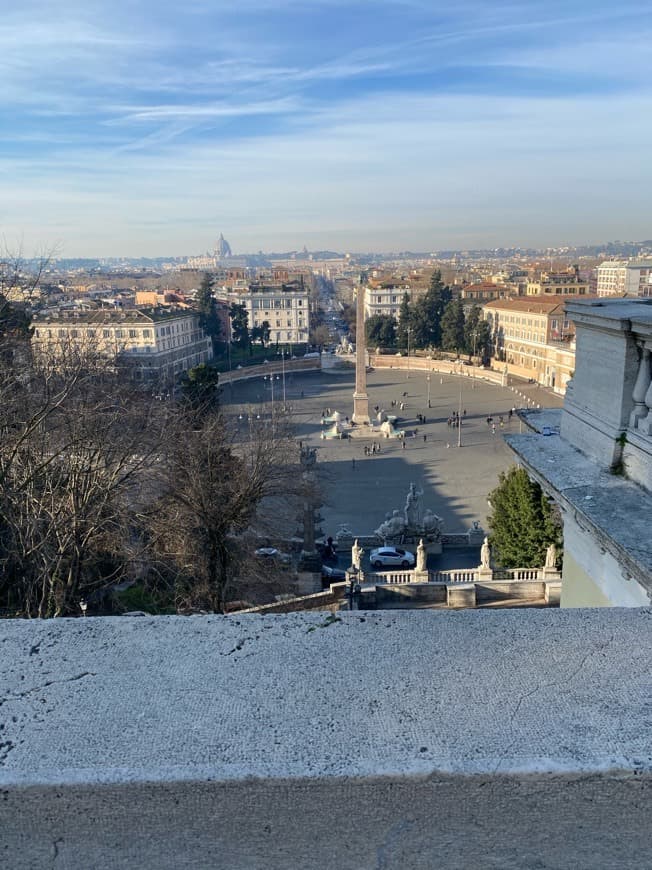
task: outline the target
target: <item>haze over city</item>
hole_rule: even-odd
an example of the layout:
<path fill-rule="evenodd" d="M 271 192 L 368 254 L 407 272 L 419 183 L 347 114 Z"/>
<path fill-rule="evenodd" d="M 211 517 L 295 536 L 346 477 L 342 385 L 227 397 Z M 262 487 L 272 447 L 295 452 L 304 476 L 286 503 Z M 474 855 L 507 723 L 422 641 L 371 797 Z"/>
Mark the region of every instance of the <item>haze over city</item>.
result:
<path fill-rule="evenodd" d="M 0 159 L 3 178 L 0 226 L 9 244 L 20 240 L 26 249 L 54 245 L 63 256 L 155 256 L 199 252 L 211 246 L 216 226 L 226 229 L 235 251 L 284 250 L 300 247 L 374 251 L 584 243 L 612 238 L 649 238 L 650 116 L 652 71 L 649 3 L 461 2 L 452 6 L 409 0 L 390 2 L 268 2 L 264 0 L 176 3 L 87 2 L 30 0 L 5 12 L 0 34 L 4 128 Z"/>

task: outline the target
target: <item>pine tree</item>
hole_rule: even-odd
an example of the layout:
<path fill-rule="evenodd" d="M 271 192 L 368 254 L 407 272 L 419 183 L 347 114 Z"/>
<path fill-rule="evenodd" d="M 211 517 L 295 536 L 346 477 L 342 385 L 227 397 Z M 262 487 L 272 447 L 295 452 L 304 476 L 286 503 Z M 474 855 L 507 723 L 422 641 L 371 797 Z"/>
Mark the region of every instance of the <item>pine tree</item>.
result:
<path fill-rule="evenodd" d="M 464 309 L 461 300 L 457 299 L 449 302 L 446 306 L 441 319 L 441 344 L 444 350 L 453 351 L 459 353 L 464 351 L 466 345 L 465 336 L 465 318 Z"/>
<path fill-rule="evenodd" d="M 410 298 L 408 293 L 406 292 L 403 297 L 399 310 L 399 315 L 396 333 L 396 342 L 398 347 L 402 350 L 407 348 L 408 344 L 408 329 L 412 330 L 412 308 L 410 304 Z"/>
<path fill-rule="evenodd" d="M 250 344 L 250 338 L 248 326 L 248 313 L 244 303 L 233 303 L 230 307 L 229 311 L 231 322 L 233 341 L 240 347 L 244 349 L 248 348 Z"/>
<path fill-rule="evenodd" d="M 538 567 L 544 564 L 547 547 L 552 543 L 561 550 L 561 523 L 539 485 L 530 479 L 524 469 L 514 465 L 509 471 L 500 475 L 498 487 L 488 495 L 493 514 L 489 517 L 490 539 L 497 562 L 504 568 L 527 567 Z"/>
<path fill-rule="evenodd" d="M 367 342 L 367 346 L 379 346 L 385 348 L 394 348 L 396 345 L 396 320 L 392 315 L 374 315 L 365 322 L 365 329 Z"/>
<path fill-rule="evenodd" d="M 214 279 L 209 273 L 205 273 L 195 298 L 195 306 L 199 312 L 200 324 L 206 334 L 212 338 L 214 352 L 219 335 L 221 331 L 221 324 L 217 310 L 217 303 L 213 295 L 213 287 Z"/>

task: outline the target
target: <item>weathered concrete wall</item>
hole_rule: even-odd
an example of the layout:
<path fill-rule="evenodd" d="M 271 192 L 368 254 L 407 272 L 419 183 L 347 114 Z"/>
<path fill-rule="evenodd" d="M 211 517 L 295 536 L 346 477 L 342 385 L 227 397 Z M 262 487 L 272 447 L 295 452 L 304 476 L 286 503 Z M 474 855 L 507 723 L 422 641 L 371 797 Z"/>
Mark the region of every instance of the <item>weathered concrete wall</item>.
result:
<path fill-rule="evenodd" d="M 123 618 L 0 622 L 0 864 L 9 868 L 207 868 L 332 868 L 459 868 L 638 868 L 652 866 L 649 815 L 652 759 L 649 711 L 652 652 L 652 610 L 440 612 L 407 611 L 274 616 Z"/>

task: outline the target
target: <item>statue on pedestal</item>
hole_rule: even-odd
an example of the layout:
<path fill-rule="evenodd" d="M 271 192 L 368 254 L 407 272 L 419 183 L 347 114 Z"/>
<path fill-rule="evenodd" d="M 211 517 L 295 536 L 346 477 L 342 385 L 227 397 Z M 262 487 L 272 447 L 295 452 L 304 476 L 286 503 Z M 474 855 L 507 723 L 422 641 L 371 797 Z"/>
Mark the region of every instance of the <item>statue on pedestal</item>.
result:
<path fill-rule="evenodd" d="M 424 572 L 427 570 L 426 567 L 427 554 L 426 549 L 424 545 L 423 539 L 420 539 L 419 544 L 417 548 L 416 570 L 420 572 Z"/>
<path fill-rule="evenodd" d="M 557 552 L 555 544 L 551 543 L 546 551 L 545 563 L 545 567 L 552 569 L 556 568 Z"/>
<path fill-rule="evenodd" d="M 358 539 L 355 539 L 352 549 L 352 566 L 357 569 L 361 571 L 361 560 L 364 550 L 359 546 Z"/>
<path fill-rule="evenodd" d="M 408 528 L 412 529 L 416 529 L 420 526 L 421 520 L 421 498 L 423 495 L 423 490 L 417 490 L 415 484 L 411 482 L 406 499 L 404 511 L 405 521 Z"/>
<path fill-rule="evenodd" d="M 488 537 L 485 537 L 481 549 L 481 561 L 480 568 L 482 569 L 489 570 L 490 568 L 491 552 Z"/>

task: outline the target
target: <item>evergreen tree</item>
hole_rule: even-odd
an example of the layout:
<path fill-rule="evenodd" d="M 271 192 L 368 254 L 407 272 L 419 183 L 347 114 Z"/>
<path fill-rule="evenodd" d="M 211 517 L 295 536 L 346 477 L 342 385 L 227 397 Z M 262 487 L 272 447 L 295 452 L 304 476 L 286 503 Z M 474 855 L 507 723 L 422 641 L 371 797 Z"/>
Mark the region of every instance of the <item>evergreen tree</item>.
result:
<path fill-rule="evenodd" d="M 465 325 L 465 350 L 467 354 L 481 357 L 484 361 L 490 356 L 491 333 L 490 327 L 488 323 L 483 317 L 482 310 L 479 306 L 475 305 L 467 315 Z"/>
<path fill-rule="evenodd" d="M 181 378 L 182 394 L 191 417 L 198 420 L 209 411 L 215 409 L 218 404 L 218 390 L 219 374 L 216 369 L 203 363 L 188 370 Z"/>
<path fill-rule="evenodd" d="M 218 315 L 217 304 L 213 294 L 213 288 L 214 278 L 209 273 L 205 273 L 195 298 L 195 306 L 199 312 L 200 324 L 206 334 L 210 336 L 212 340 L 214 351 L 221 331 L 221 323 Z"/>
<path fill-rule="evenodd" d="M 234 343 L 244 350 L 250 346 L 250 338 L 248 326 L 248 313 L 244 303 L 232 303 L 229 310 L 233 339 Z"/>
<path fill-rule="evenodd" d="M 399 349 L 407 349 L 408 343 L 408 328 L 412 329 L 412 311 L 409 294 L 406 292 L 403 297 L 399 310 L 398 323 L 396 331 L 396 342 Z"/>
<path fill-rule="evenodd" d="M 413 317 L 415 338 L 415 347 L 440 347 L 442 343 L 441 322 L 445 308 L 452 298 L 452 291 L 442 282 L 440 270 L 436 270 L 431 277 L 430 285 L 427 291 L 416 303 Z"/>
<path fill-rule="evenodd" d="M 453 351 L 459 353 L 464 351 L 466 345 L 465 336 L 465 318 L 464 309 L 461 300 L 457 299 L 449 302 L 444 310 L 441 320 L 441 345 L 444 350 Z"/>
<path fill-rule="evenodd" d="M 496 560 L 501 567 L 509 568 L 520 567 L 538 567 L 544 564 L 547 546 L 554 543 L 559 551 L 562 545 L 560 521 L 539 485 L 530 479 L 524 469 L 514 465 L 509 471 L 500 475 L 498 487 L 488 495 L 493 514 L 489 517 L 490 539 Z"/>
<path fill-rule="evenodd" d="M 367 346 L 379 346 L 385 348 L 394 348 L 396 345 L 396 321 L 394 317 L 390 315 L 374 315 L 366 321 L 365 326 Z"/>

